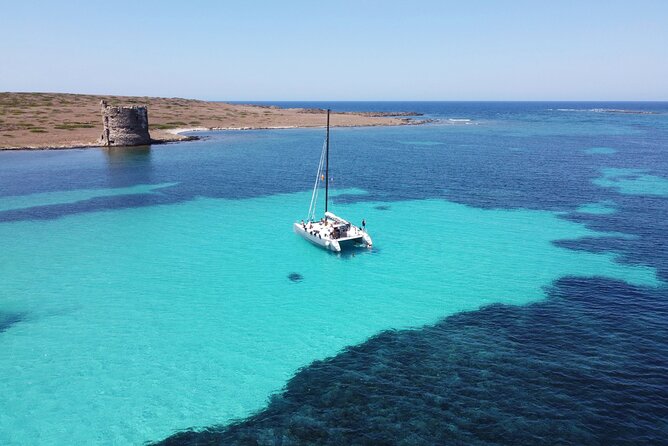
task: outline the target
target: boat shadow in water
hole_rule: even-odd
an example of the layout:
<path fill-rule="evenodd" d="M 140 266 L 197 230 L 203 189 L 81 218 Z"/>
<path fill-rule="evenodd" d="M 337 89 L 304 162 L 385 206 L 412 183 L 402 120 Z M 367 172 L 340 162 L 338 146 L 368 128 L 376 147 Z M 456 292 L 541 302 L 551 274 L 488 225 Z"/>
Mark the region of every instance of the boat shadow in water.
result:
<path fill-rule="evenodd" d="M 344 260 L 352 260 L 358 256 L 373 255 L 378 254 L 382 251 L 380 249 L 375 247 L 375 246 L 370 248 L 365 246 L 355 246 L 339 252 L 327 251 L 331 255 L 340 258 Z"/>

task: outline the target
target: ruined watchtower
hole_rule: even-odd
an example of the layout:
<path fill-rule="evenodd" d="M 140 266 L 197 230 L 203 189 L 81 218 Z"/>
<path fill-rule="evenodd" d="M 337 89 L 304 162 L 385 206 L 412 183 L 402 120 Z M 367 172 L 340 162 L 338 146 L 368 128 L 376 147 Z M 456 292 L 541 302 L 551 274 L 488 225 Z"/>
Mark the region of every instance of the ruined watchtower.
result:
<path fill-rule="evenodd" d="M 101 140 L 102 145 L 107 146 L 126 146 L 147 145 L 151 143 L 149 132 L 147 106 L 119 107 L 109 107 L 104 99 L 101 103 L 101 111 L 104 125 Z"/>

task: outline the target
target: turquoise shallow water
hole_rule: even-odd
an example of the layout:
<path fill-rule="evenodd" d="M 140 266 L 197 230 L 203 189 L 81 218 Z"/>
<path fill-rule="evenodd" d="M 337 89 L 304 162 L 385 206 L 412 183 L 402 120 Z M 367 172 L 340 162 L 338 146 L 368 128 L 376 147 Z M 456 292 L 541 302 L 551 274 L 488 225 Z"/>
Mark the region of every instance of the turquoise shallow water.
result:
<path fill-rule="evenodd" d="M 608 200 L 608 201 L 597 202 L 593 203 L 587 203 L 580 206 L 575 210 L 578 212 L 587 214 L 602 215 L 606 215 L 616 213 L 615 205 L 613 201 Z"/>
<path fill-rule="evenodd" d="M 602 176 L 593 182 L 600 186 L 614 188 L 624 194 L 633 195 L 647 195 L 668 196 L 668 179 L 653 175 L 649 175 L 644 169 L 618 168 L 608 168 L 603 169 Z"/>
<path fill-rule="evenodd" d="M 307 192 L 241 200 L 199 199 L 184 203 L 67 216 L 56 220 L 4 223 L 0 238 L 5 254 L 2 260 L 4 309 L 31 315 L 0 337 L 3 358 L 0 362 L 0 393 L 5 410 L 0 419 L 4 444 L 136 443 L 165 436 L 177 429 L 223 422 L 258 411 L 297 369 L 389 328 L 397 329 L 433 323 L 442 316 L 496 302 L 521 304 L 544 297 L 544 287 L 563 275 L 603 276 L 654 287 L 659 283 L 653 268 L 619 264 L 612 255 L 572 251 L 553 245 L 555 240 L 598 236 L 594 232 L 549 212 L 521 210 L 482 210 L 441 200 L 430 200 L 384 203 L 390 209 L 376 210 L 380 203 L 370 202 L 335 206 L 338 212 L 356 221 L 367 218 L 378 250 L 358 253 L 355 257 L 341 257 L 318 250 L 290 232 L 290 220 L 304 212 Z M 295 271 L 305 278 L 296 284 L 286 277 Z M 50 198 L 62 202 L 77 191 Z"/>
<path fill-rule="evenodd" d="M 242 425 L 250 438 L 264 438 L 255 421 L 271 413 L 287 427 L 265 427 L 303 442 L 355 443 L 360 432 L 376 432 L 367 444 L 400 438 L 433 445 L 435 437 L 461 444 L 528 444 L 553 439 L 561 444 L 609 444 L 621 428 L 630 444 L 655 443 L 665 429 L 657 424 L 668 411 L 668 334 L 666 301 L 668 210 L 666 198 L 668 114 L 634 115 L 590 112 L 601 107 L 528 104 L 426 104 L 416 104 L 430 116 L 472 120 L 464 126 L 440 122 L 421 127 L 333 129 L 333 210 L 357 223 L 366 218 L 375 249 L 341 257 L 321 251 L 292 233 L 292 222 L 305 217 L 323 136 L 321 129 L 206 133 L 204 141 L 149 148 L 0 154 L 0 444 L 134 444 L 162 439 L 179 430 L 223 425 L 250 416 Z M 345 419 L 350 437 L 337 437 Z M 379 404 L 364 406 L 380 390 Z"/>

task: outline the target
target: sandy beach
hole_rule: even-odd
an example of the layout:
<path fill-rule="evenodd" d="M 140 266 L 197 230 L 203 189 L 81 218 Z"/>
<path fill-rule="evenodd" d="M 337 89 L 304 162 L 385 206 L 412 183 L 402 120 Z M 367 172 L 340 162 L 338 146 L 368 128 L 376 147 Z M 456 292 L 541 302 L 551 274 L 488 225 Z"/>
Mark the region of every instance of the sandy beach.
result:
<path fill-rule="evenodd" d="M 102 123 L 99 101 L 104 100 L 111 106 L 148 105 L 151 138 L 157 143 L 177 141 L 188 139 L 180 134 L 186 131 L 218 129 L 267 129 L 324 126 L 324 111 L 317 109 L 288 109 L 271 106 L 244 105 L 176 98 L 169 98 L 47 93 L 0 93 L 0 150 L 19 149 L 51 149 L 89 147 L 99 146 Z M 381 126 L 409 124 L 415 122 L 404 116 L 392 117 L 369 113 L 332 113 L 332 126 Z"/>

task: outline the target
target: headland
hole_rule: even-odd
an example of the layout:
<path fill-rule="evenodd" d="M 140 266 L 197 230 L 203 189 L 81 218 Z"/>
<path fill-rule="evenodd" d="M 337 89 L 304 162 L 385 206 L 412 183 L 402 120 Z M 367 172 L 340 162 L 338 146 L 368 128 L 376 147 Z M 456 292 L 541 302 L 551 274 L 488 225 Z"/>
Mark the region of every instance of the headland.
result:
<path fill-rule="evenodd" d="M 320 109 L 282 108 L 273 106 L 245 105 L 177 98 L 171 98 L 50 93 L 0 93 L 0 150 L 17 149 L 58 149 L 103 146 L 102 136 L 103 126 L 99 102 L 104 101 L 112 106 L 148 106 L 149 131 L 153 143 L 160 143 L 178 141 L 189 139 L 179 133 L 190 130 L 259 129 L 308 127 L 323 127 L 325 123 L 325 111 Z M 347 112 L 331 114 L 332 126 L 342 127 L 365 126 L 388 126 L 417 123 L 408 117 L 415 114 L 370 113 Z"/>

